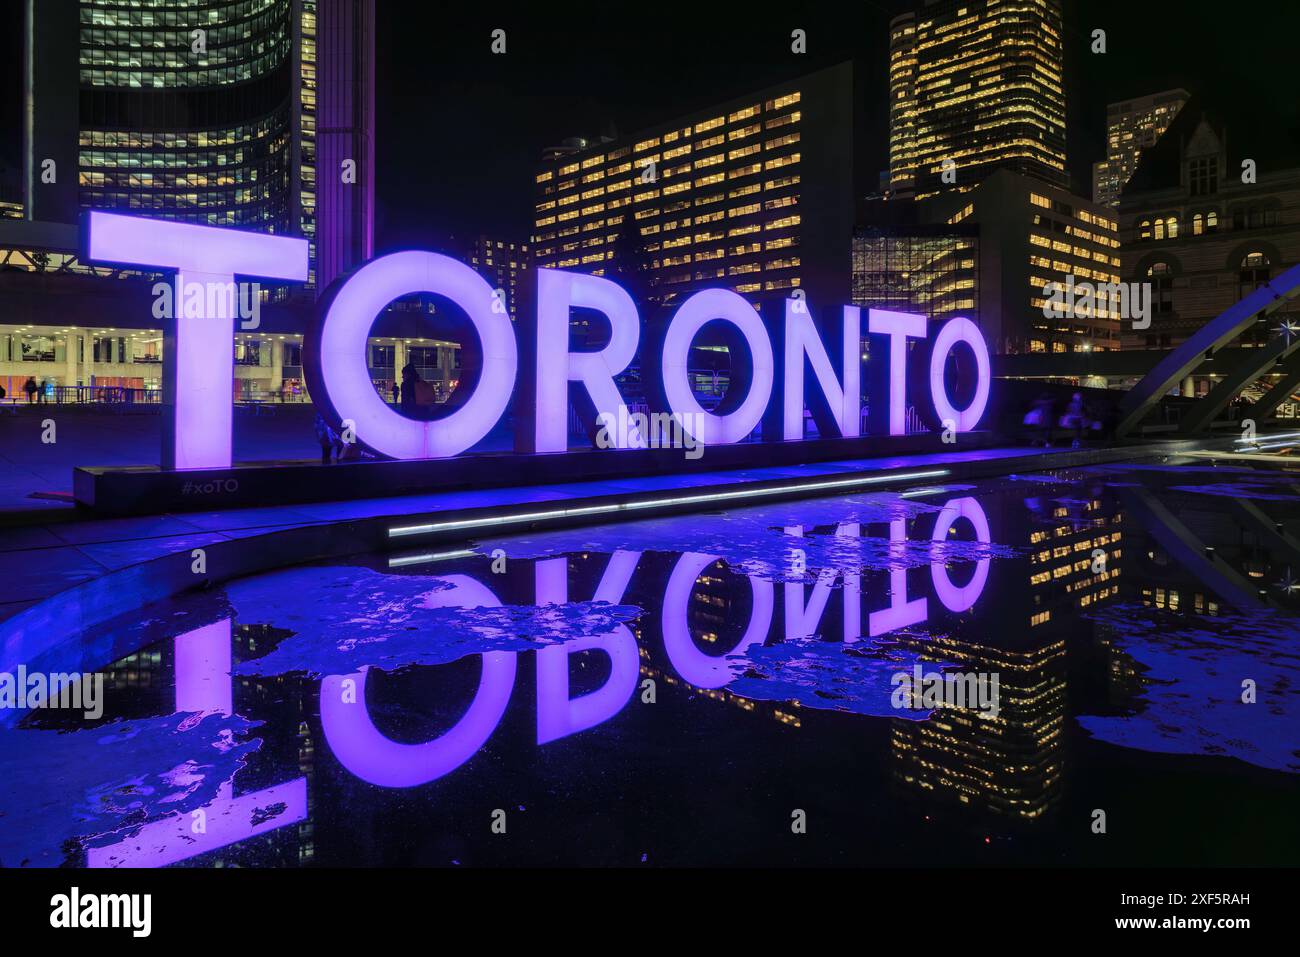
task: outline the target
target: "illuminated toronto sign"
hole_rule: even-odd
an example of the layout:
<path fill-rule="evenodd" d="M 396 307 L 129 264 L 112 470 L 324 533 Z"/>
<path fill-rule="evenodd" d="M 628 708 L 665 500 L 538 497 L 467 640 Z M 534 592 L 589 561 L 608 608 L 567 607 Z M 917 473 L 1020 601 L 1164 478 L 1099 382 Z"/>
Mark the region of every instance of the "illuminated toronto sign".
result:
<path fill-rule="evenodd" d="M 924 420 L 953 433 L 975 430 L 987 406 L 991 376 L 987 346 L 976 324 L 965 318 L 950 319 L 934 331 L 922 315 L 868 308 L 843 306 L 834 330 L 827 335 L 803 298 L 782 298 L 763 314 L 736 292 L 719 288 L 700 290 L 682 300 L 655 342 L 643 341 L 642 317 L 627 290 L 603 277 L 543 268 L 535 270 L 535 311 L 515 327 L 492 287 L 469 267 L 445 254 L 406 250 L 374 259 L 333 284 L 320 301 L 318 321 L 304 341 L 304 365 L 312 398 L 328 419 L 378 455 L 400 460 L 452 457 L 464 453 L 488 435 L 513 403 L 517 450 L 525 452 L 567 452 L 570 397 L 597 445 L 613 449 L 646 449 L 645 415 L 632 414 L 616 379 L 639 360 L 642 382 L 652 412 L 687 430 L 693 447 L 741 442 L 759 430 L 766 441 L 802 440 L 806 406 L 824 438 L 904 434 L 909 403 Z M 442 296 L 463 312 L 473 327 L 482 364 L 468 396 L 439 419 L 408 418 L 380 397 L 369 375 L 366 341 L 379 314 L 395 299 L 420 292 Z M 228 288 L 236 276 L 303 282 L 308 274 L 307 240 L 92 212 L 85 214 L 86 259 L 144 269 L 176 269 L 180 279 Z M 197 295 L 193 307 L 178 311 L 164 341 L 164 403 L 171 412 L 164 442 L 164 467 L 179 469 L 225 468 L 231 466 L 232 319 L 225 308 L 210 316 Z M 742 347 L 730 350 L 729 388 L 719 405 L 707 410 L 694 392 L 689 364 L 693 345 L 706 324 L 722 323 Z M 575 308 L 599 313 L 609 323 L 609 338 L 599 349 L 574 351 L 569 342 L 570 316 Z M 951 393 L 951 359 L 961 348 L 971 355 L 962 404 Z M 875 360 L 867 363 L 868 427 L 862 428 L 863 335 Z"/>
<path fill-rule="evenodd" d="M 308 279 L 308 245 L 306 240 L 96 212 L 84 217 L 82 244 L 87 261 L 111 263 L 137 269 L 176 269 L 178 289 L 194 286 L 222 289 L 232 288 L 236 276 L 302 282 Z M 233 320 L 222 296 L 194 296 L 192 309 L 175 310 L 175 318 L 164 333 L 164 400 L 170 414 L 163 424 L 163 467 L 185 469 L 230 467 L 233 405 L 234 345 Z"/>

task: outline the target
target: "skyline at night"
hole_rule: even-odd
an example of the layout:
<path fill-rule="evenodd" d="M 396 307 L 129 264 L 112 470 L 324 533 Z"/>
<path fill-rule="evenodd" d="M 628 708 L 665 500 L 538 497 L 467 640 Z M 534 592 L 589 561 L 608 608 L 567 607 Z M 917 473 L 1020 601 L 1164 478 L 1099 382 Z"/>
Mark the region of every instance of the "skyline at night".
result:
<path fill-rule="evenodd" d="M 832 14 L 811 9 L 778 25 L 676 3 L 612 30 L 605 5 L 577 3 L 562 18 L 526 11 L 497 14 L 409 9 L 377 21 L 376 96 L 385 106 L 377 116 L 377 243 L 388 250 L 478 233 L 528 234 L 532 217 L 532 179 L 545 149 L 571 136 L 634 131 L 845 61 L 854 61 L 857 174 L 863 192 L 874 192 L 878 175 L 888 168 L 888 21 L 915 5 L 903 0 L 896 3 L 866 3 Z M 1172 17 L 1158 4 L 1134 5 L 1112 0 L 1064 1 L 1067 161 L 1072 193 L 1091 196 L 1092 164 L 1105 158 L 1106 106 L 1179 86 L 1227 117 L 1262 160 L 1295 162 L 1300 148 L 1300 106 L 1291 98 L 1270 96 L 1290 83 L 1286 24 L 1300 25 L 1300 13 L 1282 7 L 1271 14 L 1279 29 L 1258 32 L 1246 21 L 1226 20 L 1209 51 L 1196 16 Z M 0 106 L 0 162 L 11 170 L 20 159 L 20 99 L 6 96 Z M 5 88 L 21 87 L 21 34 L 9 31 L 4 38 Z M 790 54 L 790 29 L 808 31 L 808 54 Z M 508 27 L 506 55 L 491 54 L 491 30 Z M 1107 53 L 1089 53 L 1092 29 L 1107 30 Z M 23 0 L 3 0 L 7 23 L 20 16 Z"/>
<path fill-rule="evenodd" d="M 985 949 L 1192 932 L 1240 949 L 1243 931 L 1288 929 L 1280 872 L 1300 858 L 1300 104 L 1293 75 L 1300 9 L 1124 0 L 869 0 L 764 8 L 738 3 L 454 5 L 386 0 L 0 0 L 0 915 L 16 932 L 174 945 L 381 947 L 446 924 L 553 938 L 609 921 L 645 940 L 687 899 L 691 940 L 743 948 L 774 919 L 817 942 Z"/>
<path fill-rule="evenodd" d="M 875 192 L 877 175 L 888 168 L 888 21 L 911 4 L 867 4 L 832 14 L 810 10 L 779 26 L 684 6 L 613 32 L 592 5 L 571 7 L 559 32 L 550 16 L 526 16 L 508 33 L 510 53 L 498 58 L 489 52 L 490 30 L 502 26 L 491 15 L 439 14 L 440 27 L 399 29 L 394 21 L 380 22 L 380 49 L 393 51 L 381 59 L 377 81 L 385 101 L 402 105 L 380 117 L 377 162 L 394 170 L 393 182 L 419 182 L 414 205 L 394 203 L 380 186 L 380 236 L 392 248 L 417 239 L 423 222 L 432 230 L 526 228 L 531 218 L 530 180 L 544 149 L 570 136 L 600 134 L 612 123 L 620 132 L 633 132 L 843 61 L 854 61 L 858 178 L 864 192 Z M 1102 1 L 1081 14 L 1078 3 L 1065 3 L 1067 127 L 1067 159 L 1073 193 L 1091 196 L 1091 164 L 1104 158 L 1107 104 L 1182 85 L 1260 135 L 1276 130 L 1264 155 L 1290 158 L 1300 137 L 1300 106 L 1286 98 L 1261 97 L 1261 91 L 1285 89 L 1290 79 L 1284 30 L 1251 34 L 1247 49 L 1232 42 L 1229 22 L 1213 59 L 1237 55 L 1248 72 L 1224 71 L 1187 54 L 1205 41 L 1192 21 L 1172 20 L 1156 6 Z M 1106 29 L 1109 49 L 1103 56 L 1087 52 L 1092 29 Z M 790 54 L 790 28 L 808 30 L 808 54 Z M 430 125 L 408 124 L 404 117 L 428 113 Z M 1278 18 L 1295 23 L 1300 14 L 1280 9 Z M 581 56 L 554 58 L 553 45 Z"/>

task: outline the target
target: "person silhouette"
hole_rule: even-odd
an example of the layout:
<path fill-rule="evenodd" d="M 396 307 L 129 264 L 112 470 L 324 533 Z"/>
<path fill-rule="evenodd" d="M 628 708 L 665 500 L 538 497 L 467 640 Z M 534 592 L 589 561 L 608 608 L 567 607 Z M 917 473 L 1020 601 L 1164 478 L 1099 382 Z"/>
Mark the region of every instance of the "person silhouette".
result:
<path fill-rule="evenodd" d="M 401 411 L 406 414 L 411 415 L 415 413 L 417 406 L 416 383 L 423 381 L 413 363 L 408 363 L 401 370 L 402 378 L 400 393 Z"/>

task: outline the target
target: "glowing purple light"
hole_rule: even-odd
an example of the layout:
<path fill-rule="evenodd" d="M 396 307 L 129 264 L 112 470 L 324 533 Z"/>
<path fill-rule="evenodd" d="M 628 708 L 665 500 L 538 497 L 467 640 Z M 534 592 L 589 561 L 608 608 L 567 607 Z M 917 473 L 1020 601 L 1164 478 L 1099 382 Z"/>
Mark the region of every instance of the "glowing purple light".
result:
<path fill-rule="evenodd" d="M 640 665 L 639 651 L 635 638 L 626 626 L 620 625 L 606 635 L 580 637 L 557 646 L 543 648 L 536 651 L 537 689 L 537 741 L 542 744 L 591 728 L 607 720 L 620 711 L 635 691 Z M 570 655 L 594 648 L 609 656 L 610 675 L 601 687 L 577 698 L 569 698 Z M 614 604 L 621 602 L 641 553 L 620 550 L 613 554 L 594 595 L 594 600 Z M 537 604 L 557 604 L 567 602 L 567 558 L 539 561 L 535 567 Z"/>
<path fill-rule="evenodd" d="M 325 389 L 339 419 L 353 421 L 357 437 L 374 450 L 397 459 L 449 457 L 469 449 L 492 429 L 508 405 L 517 373 L 517 350 L 512 324 L 505 310 L 494 309 L 495 292 L 475 271 L 454 259 L 433 252 L 406 251 L 374 259 L 351 276 L 337 292 L 322 323 L 319 348 L 320 368 Z M 481 341 L 483 364 L 475 392 L 459 409 L 444 418 L 430 421 L 407 419 L 380 397 L 371 380 L 367 360 L 367 340 L 375 318 L 393 299 L 416 292 L 434 293 L 451 299 L 468 315 Z"/>
<path fill-rule="evenodd" d="M 785 299 L 785 336 L 783 418 L 783 435 L 786 440 L 803 439 L 804 385 L 804 357 L 806 353 L 820 388 L 834 414 L 841 436 L 848 437 L 859 436 L 861 397 L 860 389 L 861 345 L 860 308 L 844 305 L 841 332 L 842 380 L 837 380 L 826 351 L 805 302 L 793 299 Z"/>
<path fill-rule="evenodd" d="M 86 212 L 88 225 L 87 258 L 94 261 L 142 267 L 178 269 L 191 272 L 230 276 L 239 275 L 303 282 L 308 278 L 308 242 L 304 239 L 95 211 Z"/>
<path fill-rule="evenodd" d="M 906 397 L 907 337 L 925 338 L 927 331 L 926 318 L 921 315 L 885 310 L 868 309 L 868 332 L 873 335 L 887 335 L 889 339 L 889 435 L 901 435 L 906 433 Z M 873 357 L 873 361 L 879 361 L 877 357 Z"/>
<path fill-rule="evenodd" d="M 987 557 L 977 560 L 975 573 L 965 586 L 955 586 L 948 575 L 945 562 L 941 560 L 931 563 L 931 575 L 936 593 L 942 602 L 950 611 L 959 612 L 969 609 L 978 600 L 986 584 L 991 559 Z M 969 496 L 950 500 L 943 507 L 938 515 L 932 535 L 932 542 L 947 541 L 951 528 L 961 518 L 968 520 L 974 528 L 977 541 L 986 544 L 992 540 L 986 514 L 977 500 Z"/>
<path fill-rule="evenodd" d="M 537 347 L 535 435 L 537 452 L 566 452 L 568 445 L 568 382 L 582 382 L 592 401 L 598 418 L 606 415 L 609 422 L 628 423 L 627 407 L 614 382 L 614 376 L 624 371 L 635 357 L 640 335 L 640 321 L 635 303 L 626 291 L 608 279 L 571 272 L 540 268 L 537 272 Z M 611 326 L 610 340 L 602 349 L 592 352 L 569 352 L 570 310 L 575 307 L 596 310 L 606 316 Z M 616 448 L 644 448 L 647 442 L 632 425 L 622 435 L 617 428 L 608 430 Z M 566 375 L 557 374 L 557 370 L 568 370 Z"/>
<path fill-rule="evenodd" d="M 774 379 L 774 367 L 771 342 L 754 307 L 737 293 L 723 289 L 708 289 L 693 294 L 679 308 L 671 320 L 664 342 L 662 354 L 663 387 L 670 408 L 689 429 L 697 440 L 706 445 L 735 443 L 745 439 L 759 423 L 770 397 Z M 720 319 L 729 322 L 742 333 L 751 355 L 752 375 L 747 396 L 733 412 L 722 415 L 706 412 L 696 399 L 691 387 L 687 366 L 690 347 L 695 337 L 707 322 Z M 694 435 L 696 427 L 702 434 Z"/>
<path fill-rule="evenodd" d="M 704 689 L 720 688 L 731 682 L 736 676 L 724 656 L 716 657 L 706 654 L 697 647 L 691 637 L 688 619 L 689 602 L 699 575 L 710 565 L 719 560 L 717 556 L 695 553 L 683 553 L 674 568 L 665 591 L 661 614 L 665 649 L 671 663 L 681 677 L 693 686 Z M 753 644 L 764 640 L 770 627 L 774 603 L 774 590 L 771 582 L 751 575 L 752 609 L 749 623 L 741 640 L 728 654 L 738 653 Z"/>
<path fill-rule="evenodd" d="M 491 287 L 468 266 L 436 253 L 411 250 L 370 261 L 336 289 L 322 321 L 311 368 L 320 372 L 320 397 L 363 443 L 380 453 L 398 459 L 449 457 L 469 449 L 486 435 L 509 406 L 519 362 L 513 326 Z M 175 322 L 165 338 L 164 395 L 172 413 L 164 432 L 164 466 L 182 469 L 230 467 L 231 451 L 234 310 L 227 314 L 220 288 L 236 291 L 235 276 L 299 282 L 308 279 L 309 244 L 303 239 L 97 212 L 86 213 L 85 260 L 145 269 L 175 269 L 177 297 L 191 285 L 209 294 L 173 303 Z M 542 452 L 566 450 L 569 383 L 582 382 L 601 422 L 620 423 L 623 431 L 604 429 L 618 448 L 646 447 L 613 379 L 635 360 L 640 337 L 638 310 L 627 292 L 605 278 L 542 268 L 538 273 L 537 359 L 533 446 Z M 771 344 L 757 311 L 742 297 L 727 289 L 705 289 L 685 299 L 668 326 L 660 362 L 669 409 L 704 444 L 728 444 L 744 440 L 761 421 L 777 376 Z M 393 300 L 418 291 L 449 297 L 470 317 L 480 341 L 483 364 L 474 393 L 450 415 L 436 420 L 412 420 L 395 411 L 374 389 L 368 370 L 367 341 L 376 316 Z M 860 309 L 845 305 L 840 333 L 843 362 L 838 379 L 806 306 L 788 299 L 785 306 L 783 436 L 802 439 L 806 358 L 842 436 L 860 435 Z M 929 369 L 934 408 L 960 432 L 975 428 L 986 409 L 991 381 L 988 350 L 974 322 L 960 317 L 945 324 L 934 342 Z M 733 369 L 729 413 L 706 412 L 693 395 L 687 365 L 691 344 L 704 325 L 715 320 L 728 322 L 742 334 L 750 361 Z M 889 435 L 905 433 L 907 337 L 926 338 L 928 325 L 921 315 L 870 309 L 867 332 L 889 338 L 887 417 Z M 966 410 L 955 409 L 944 386 L 945 359 L 960 341 L 967 344 L 976 358 L 975 396 Z M 574 307 L 598 310 L 611 322 L 610 341 L 596 352 L 569 352 L 569 313 Z"/>
<path fill-rule="evenodd" d="M 141 825 L 126 839 L 109 845 L 87 847 L 87 866 L 93 868 L 167 866 L 307 819 L 307 782 L 301 777 L 235 798 L 231 782 L 220 784 L 216 798 L 191 814 L 175 815 Z M 231 618 L 226 618 L 177 636 L 174 640 L 175 711 L 233 714 L 231 667 Z M 259 815 L 258 810 L 283 804 L 282 812 L 272 815 Z"/>
<path fill-rule="evenodd" d="M 907 597 L 907 569 L 904 563 L 906 556 L 905 544 L 907 540 L 905 518 L 890 521 L 890 538 L 889 553 L 891 561 L 889 572 L 890 583 L 889 588 L 890 606 L 886 609 L 869 613 L 868 632 L 873 637 L 904 627 L 925 621 L 928 615 L 928 603 L 925 597 L 909 601 Z"/>
<path fill-rule="evenodd" d="M 843 604 L 843 640 L 851 643 L 861 636 L 860 573 L 827 568 L 820 570 L 806 606 L 803 601 L 805 585 L 801 582 L 786 582 L 784 586 L 784 621 L 786 638 L 798 638 L 817 634 L 836 578 L 842 576 L 843 582 L 841 593 Z M 860 534 L 860 523 L 840 523 L 835 532 L 836 537 L 859 538 Z M 794 537 L 803 537 L 803 526 L 785 527 L 785 533 Z"/>
<path fill-rule="evenodd" d="M 86 866 L 90 868 L 116 868 L 163 867 L 291 825 L 307 820 L 307 779 L 299 778 L 233 798 L 230 785 L 223 785 L 220 797 L 201 808 L 204 823 L 201 829 L 196 828 L 194 813 L 175 815 L 141 825 L 125 840 L 104 846 L 87 848 Z M 266 809 L 282 805 L 283 809 L 273 814 L 266 814 Z"/>
<path fill-rule="evenodd" d="M 484 652 L 480 682 L 469 709 L 451 729 L 432 741 L 416 744 L 402 744 L 385 737 L 374 725 L 365 702 L 364 690 L 367 670 L 323 678 L 320 695 L 320 714 L 326 742 L 339 762 L 357 777 L 379 786 L 395 788 L 417 786 L 449 774 L 476 753 L 493 733 L 504 713 L 514 685 L 517 655 L 513 652 Z M 444 579 L 451 587 L 432 590 L 424 599 L 424 607 L 497 607 L 501 601 L 482 584 L 466 576 L 450 575 Z"/>
<path fill-rule="evenodd" d="M 175 704 L 178 712 L 214 712 L 228 715 L 233 713 L 233 698 L 231 673 L 231 619 L 224 619 L 177 636 L 174 641 Z"/>
<path fill-rule="evenodd" d="M 178 290 L 194 282 L 207 289 L 234 287 L 235 275 L 290 281 L 307 281 L 309 246 L 305 239 L 256 233 L 93 211 L 86 213 L 86 260 L 151 269 L 178 269 Z M 193 311 L 173 302 L 175 357 L 165 357 L 164 377 L 171 383 L 173 414 L 164 448 L 164 467 L 180 469 L 228 468 L 231 464 L 233 353 L 233 314 L 207 316 L 208 296 Z"/>
<path fill-rule="evenodd" d="M 930 361 L 930 388 L 936 412 L 941 422 L 950 420 L 954 422 L 956 431 L 965 432 L 974 429 L 985 411 L 989 396 L 991 377 L 990 362 L 987 346 L 977 326 L 968 318 L 956 317 L 944 324 L 935 338 Z M 958 411 L 952 404 L 947 394 L 944 371 L 948 355 L 958 342 L 965 342 L 973 353 L 976 363 L 976 385 L 975 394 L 968 408 Z"/>

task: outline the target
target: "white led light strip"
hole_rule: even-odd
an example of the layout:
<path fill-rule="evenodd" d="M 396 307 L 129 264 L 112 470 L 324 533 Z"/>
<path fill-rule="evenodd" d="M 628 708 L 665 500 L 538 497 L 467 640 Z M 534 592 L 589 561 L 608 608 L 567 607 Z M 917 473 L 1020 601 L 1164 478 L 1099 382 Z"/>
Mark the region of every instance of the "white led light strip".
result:
<path fill-rule="evenodd" d="M 940 486 L 934 486 L 932 487 L 924 487 L 904 492 L 900 494 L 900 498 L 912 498 L 932 495 L 944 493 L 951 491 L 950 487 Z"/>
<path fill-rule="evenodd" d="M 1283 433 L 1261 434 L 1256 438 L 1249 438 L 1241 437 L 1236 439 L 1237 444 L 1254 444 L 1282 439 L 1293 438 L 1300 437 L 1300 432 L 1281 432 Z"/>
<path fill-rule="evenodd" d="M 387 563 L 389 567 L 401 567 L 411 565 L 422 564 L 455 558 L 468 557 L 478 553 L 470 549 L 460 549 L 438 553 L 427 553 L 423 554 L 390 558 Z"/>
<path fill-rule="evenodd" d="M 391 539 L 440 531 L 462 530 L 491 527 L 521 522 L 633 511 L 671 506 L 735 500 L 794 492 L 806 492 L 947 476 L 951 471 L 942 469 L 919 472 L 903 473 L 795 484 L 773 487 L 658 499 L 636 502 L 618 503 L 509 515 L 390 528 L 388 534 Z"/>

